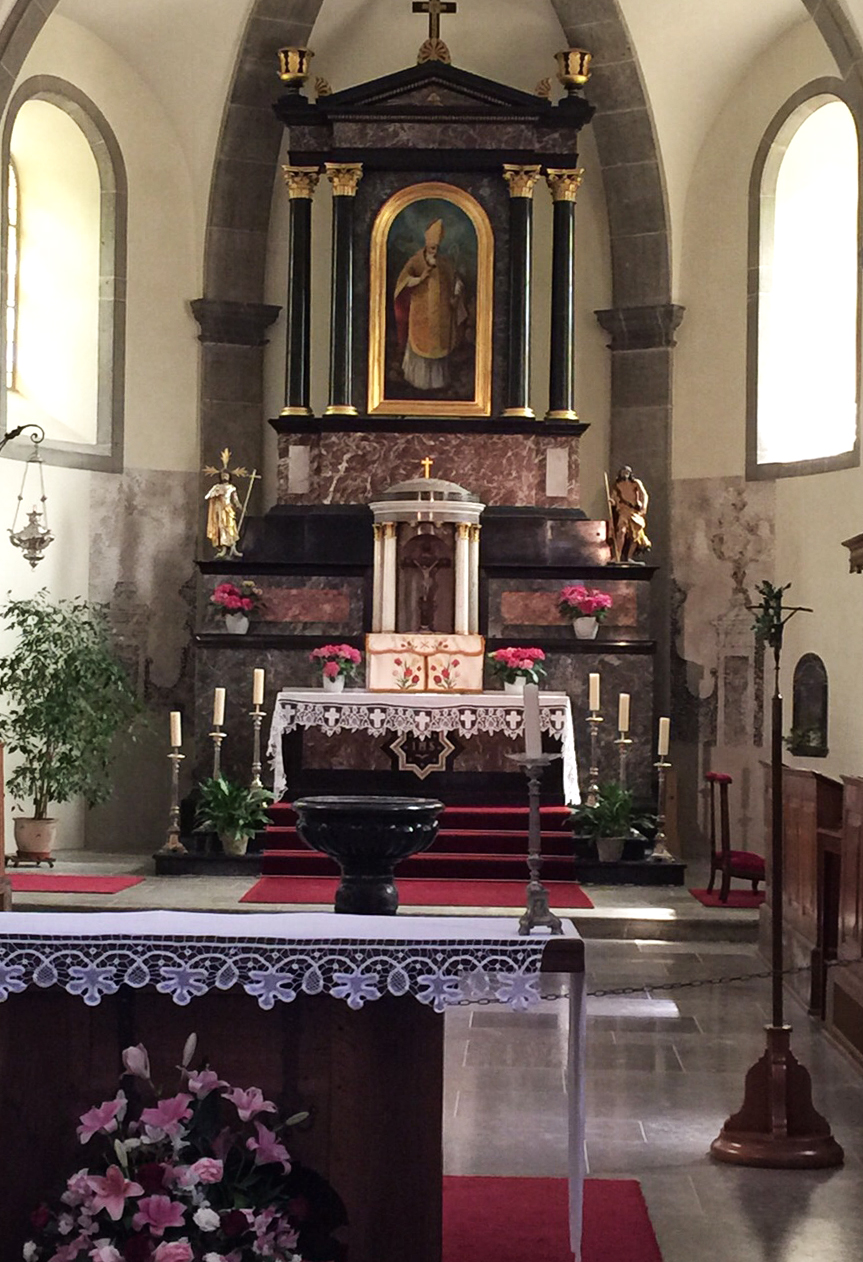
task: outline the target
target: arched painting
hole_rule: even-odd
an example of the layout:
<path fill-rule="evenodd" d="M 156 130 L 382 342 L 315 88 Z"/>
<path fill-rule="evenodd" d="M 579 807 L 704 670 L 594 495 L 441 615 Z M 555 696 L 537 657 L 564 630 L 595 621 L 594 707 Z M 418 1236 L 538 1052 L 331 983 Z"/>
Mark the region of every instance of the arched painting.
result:
<path fill-rule="evenodd" d="M 826 757 L 828 752 L 827 737 L 828 715 L 828 681 L 826 669 L 821 658 L 815 654 L 807 653 L 800 658 L 795 667 L 793 679 L 793 698 L 792 727 L 788 743 L 791 755 L 804 757 Z"/>
<path fill-rule="evenodd" d="M 491 370 L 493 237 L 490 223 L 482 206 L 464 190 L 446 183 L 428 182 L 401 189 L 382 205 L 372 229 L 370 261 L 369 413 L 414 416 L 488 416 L 491 409 Z"/>

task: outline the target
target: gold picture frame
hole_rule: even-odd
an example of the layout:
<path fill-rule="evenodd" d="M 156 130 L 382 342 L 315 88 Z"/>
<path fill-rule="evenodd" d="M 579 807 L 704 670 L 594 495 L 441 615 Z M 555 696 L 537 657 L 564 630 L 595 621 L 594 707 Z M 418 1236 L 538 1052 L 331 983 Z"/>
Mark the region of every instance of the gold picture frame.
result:
<path fill-rule="evenodd" d="M 432 181 L 415 184 L 395 192 L 380 208 L 371 232 L 368 414 L 443 417 L 491 415 L 491 386 L 494 240 L 490 219 L 481 204 L 465 189 L 443 182 Z"/>

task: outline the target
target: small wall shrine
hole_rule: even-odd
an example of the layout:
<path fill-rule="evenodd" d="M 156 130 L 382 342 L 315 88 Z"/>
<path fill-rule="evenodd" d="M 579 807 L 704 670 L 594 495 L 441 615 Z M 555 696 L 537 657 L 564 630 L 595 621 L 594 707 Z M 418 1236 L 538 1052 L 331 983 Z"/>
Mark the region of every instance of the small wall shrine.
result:
<path fill-rule="evenodd" d="M 600 778 L 615 779 L 612 712 L 620 692 L 632 694 L 630 785 L 646 796 L 651 788 L 654 645 L 648 634 L 651 566 L 614 564 L 606 521 L 589 521 L 579 507 L 579 442 L 588 427 L 575 410 L 575 246 L 579 132 L 594 112 L 583 96 L 590 56 L 577 49 L 556 54 L 563 97 L 527 93 L 456 68 L 438 34 L 424 43 L 416 65 L 364 84 L 308 99 L 309 49 L 283 49 L 279 55 L 284 92 L 274 107 L 289 136 L 284 172 L 289 218 L 284 408 L 270 421 L 278 436 L 278 502 L 264 517 L 247 519 L 241 542 L 242 558 L 203 561 L 197 658 L 198 730 L 205 734 L 213 686 L 225 686 L 243 707 L 253 666 L 266 668 L 269 711 L 279 690 L 306 688 L 319 680 L 308 654 L 326 640 L 365 649 L 365 688 L 383 692 L 478 692 L 500 685 L 483 674 L 485 650 L 530 645 L 545 653 L 545 689 L 571 698 L 581 768 L 589 766 L 586 725 L 588 673 L 602 671 L 609 748 L 600 750 Z M 399 771 L 386 739 L 344 730 L 307 739 L 291 780 L 291 791 L 432 792 L 450 801 L 522 799 L 522 774 L 482 739 L 453 739 L 447 759 L 422 782 Z M 327 401 L 315 416 L 310 400 L 311 208 L 321 178 L 332 188 L 332 286 Z M 548 408 L 540 418 L 533 412 L 530 370 L 534 195 L 553 200 Z M 213 588 L 239 574 L 252 578 L 264 595 L 247 636 L 229 635 L 208 600 Z M 562 586 L 587 582 L 613 599 L 596 640 L 577 640 L 558 598 Z M 228 769 L 243 756 L 226 738 L 222 756 Z M 558 801 L 564 790 L 559 775 L 544 787 Z"/>

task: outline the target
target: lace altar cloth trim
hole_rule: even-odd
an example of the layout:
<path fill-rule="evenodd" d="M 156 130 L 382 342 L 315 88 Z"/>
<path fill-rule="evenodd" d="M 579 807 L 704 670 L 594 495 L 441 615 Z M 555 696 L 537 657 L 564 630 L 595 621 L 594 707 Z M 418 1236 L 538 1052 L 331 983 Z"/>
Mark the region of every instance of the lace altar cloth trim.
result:
<path fill-rule="evenodd" d="M 402 696 L 358 691 L 354 694 L 326 694 L 317 690 L 289 690 L 280 693 L 276 699 L 269 740 L 268 755 L 274 774 L 274 792 L 277 800 L 284 796 L 287 788 L 282 752 L 282 736 L 299 728 L 317 728 L 329 736 L 341 731 L 360 731 L 372 735 L 394 732 L 398 734 L 456 733 L 463 738 L 469 738 L 478 732 L 493 733 L 500 732 L 512 739 L 524 736 L 524 698 L 500 693 L 484 694 L 460 701 L 438 696 Z M 577 804 L 579 800 L 575 747 L 570 703 L 567 694 L 540 694 L 540 729 L 562 742 L 564 789 L 567 803 Z"/>
<path fill-rule="evenodd" d="M 539 968 L 546 937 L 465 943 L 448 940 L 416 942 L 242 938 L 167 936 L 146 940 L 122 935 L 50 936 L 8 933 L 0 936 L 0 1002 L 33 986 L 46 989 L 57 985 L 94 1007 L 124 984 L 138 990 L 150 985 L 182 1006 L 212 990 L 225 991 L 240 987 L 268 1011 L 278 1002 L 290 1003 L 300 994 L 325 994 L 344 1001 L 354 1010 L 385 995 L 411 996 L 439 1012 L 459 1000 L 485 998 L 522 1012 L 539 1000 Z"/>

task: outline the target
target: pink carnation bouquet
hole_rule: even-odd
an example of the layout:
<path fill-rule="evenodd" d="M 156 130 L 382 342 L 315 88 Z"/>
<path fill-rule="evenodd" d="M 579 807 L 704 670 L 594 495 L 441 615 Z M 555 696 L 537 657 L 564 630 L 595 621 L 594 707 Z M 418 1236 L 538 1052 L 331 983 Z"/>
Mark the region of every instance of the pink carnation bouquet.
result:
<path fill-rule="evenodd" d="M 56 1206 L 43 1204 L 30 1216 L 35 1232 L 22 1251 L 25 1262 L 312 1262 L 336 1262 L 344 1255 L 333 1234 L 347 1221 L 342 1203 L 324 1179 L 292 1160 L 283 1142 L 287 1128 L 308 1116 L 302 1113 L 284 1120 L 259 1088 L 233 1088 L 209 1068 L 190 1069 L 196 1042 L 194 1034 L 186 1043 L 178 1093 L 164 1096 L 151 1083 L 149 1057 L 144 1046 L 130 1047 L 122 1054 L 126 1073 L 137 1080 L 128 1100 L 124 1092 L 81 1115 L 78 1136 L 86 1151 L 86 1164 L 69 1178 Z"/>
<path fill-rule="evenodd" d="M 512 683 L 521 676 L 529 683 L 539 683 L 546 673 L 545 669 L 541 664 L 545 659 L 545 654 L 542 649 L 531 647 L 505 647 L 497 650 L 486 657 L 493 673 L 505 682 Z"/>
<path fill-rule="evenodd" d="M 613 603 L 611 596 L 594 588 L 589 588 L 582 585 L 570 585 L 563 588 L 558 595 L 558 611 L 565 617 L 572 619 L 583 617 L 593 617 L 598 622 L 602 622 Z"/>
<path fill-rule="evenodd" d="M 358 650 L 347 644 L 328 644 L 313 650 L 310 654 L 310 660 L 321 665 L 324 677 L 334 679 L 343 675 L 347 681 L 357 677 L 357 669 L 362 659 L 362 655 Z"/>
<path fill-rule="evenodd" d="M 210 599 L 210 603 L 220 607 L 227 613 L 243 613 L 248 614 L 259 610 L 263 604 L 263 591 L 250 580 L 245 580 L 239 586 L 230 582 L 224 582 L 217 585 Z"/>

